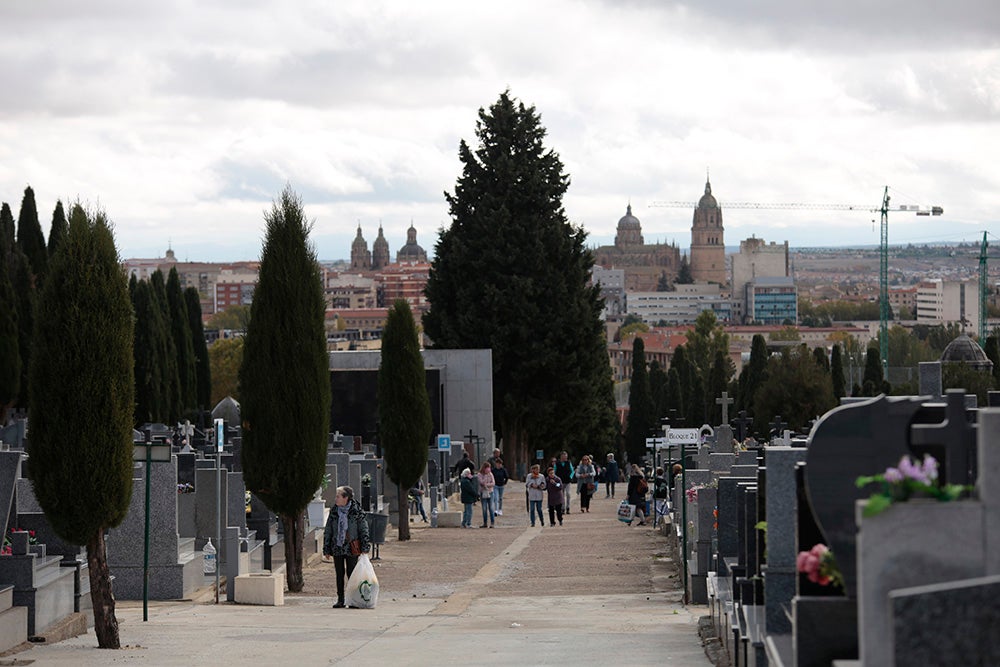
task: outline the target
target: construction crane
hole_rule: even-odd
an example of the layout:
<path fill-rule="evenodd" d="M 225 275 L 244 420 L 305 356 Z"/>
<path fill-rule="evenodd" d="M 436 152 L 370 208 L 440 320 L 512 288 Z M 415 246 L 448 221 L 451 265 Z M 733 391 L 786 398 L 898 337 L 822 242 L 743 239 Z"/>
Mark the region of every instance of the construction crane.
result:
<path fill-rule="evenodd" d="M 987 237 L 987 232 L 984 230 L 979 259 L 979 344 L 984 347 L 986 346 L 987 324 L 987 308 L 988 286 L 987 263 L 987 250 L 988 246 Z"/>
<path fill-rule="evenodd" d="M 914 213 L 918 216 L 939 216 L 943 214 L 943 208 L 939 206 L 924 207 L 913 205 L 901 205 L 894 209 L 890 209 L 889 187 L 885 187 L 881 206 L 838 204 L 774 203 L 738 202 L 724 204 L 719 201 L 718 208 L 760 210 L 804 210 L 827 211 L 857 211 L 871 213 L 877 212 L 881 214 L 880 255 L 880 270 L 879 274 L 880 296 L 880 354 L 884 380 L 888 380 L 888 315 L 889 311 L 888 290 L 888 216 L 889 211 Z M 656 201 L 651 203 L 649 207 L 690 208 L 697 208 L 698 202 Z"/>

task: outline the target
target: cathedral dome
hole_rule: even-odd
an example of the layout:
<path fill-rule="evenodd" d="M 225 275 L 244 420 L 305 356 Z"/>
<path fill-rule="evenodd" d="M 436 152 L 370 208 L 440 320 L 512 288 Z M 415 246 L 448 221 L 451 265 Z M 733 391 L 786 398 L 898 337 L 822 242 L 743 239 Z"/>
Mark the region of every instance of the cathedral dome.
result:
<path fill-rule="evenodd" d="M 941 362 L 965 363 L 978 370 L 988 371 L 992 369 L 992 363 L 979 345 L 966 334 L 962 334 L 948 344 L 942 354 Z"/>
<path fill-rule="evenodd" d="M 640 221 L 633 216 L 630 203 L 627 207 L 626 215 L 621 218 L 618 222 L 618 230 L 629 229 L 634 229 L 638 230 L 641 229 Z"/>
<path fill-rule="evenodd" d="M 711 193 L 711 187 L 710 182 L 706 181 L 705 193 L 699 201 L 698 206 L 700 208 L 717 208 L 718 206 L 717 201 Z"/>
<path fill-rule="evenodd" d="M 415 262 L 427 262 L 427 257 L 426 252 L 417 242 L 417 231 L 411 222 L 411 226 L 407 232 L 407 242 L 397 253 L 396 262 L 408 261 Z"/>

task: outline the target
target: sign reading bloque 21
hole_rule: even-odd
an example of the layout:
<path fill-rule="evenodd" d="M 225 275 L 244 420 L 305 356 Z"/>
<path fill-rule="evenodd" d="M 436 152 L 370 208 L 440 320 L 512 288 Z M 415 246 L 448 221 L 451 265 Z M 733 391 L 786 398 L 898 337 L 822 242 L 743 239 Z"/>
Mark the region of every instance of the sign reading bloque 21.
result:
<path fill-rule="evenodd" d="M 699 444 L 699 429 L 670 429 L 667 433 L 668 444 Z"/>

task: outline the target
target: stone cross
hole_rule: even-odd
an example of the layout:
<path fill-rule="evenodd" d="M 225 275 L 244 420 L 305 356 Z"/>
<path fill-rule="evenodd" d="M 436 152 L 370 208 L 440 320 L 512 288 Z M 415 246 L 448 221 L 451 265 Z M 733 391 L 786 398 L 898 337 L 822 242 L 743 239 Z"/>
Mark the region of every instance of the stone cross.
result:
<path fill-rule="evenodd" d="M 728 406 L 734 402 L 734 400 L 728 396 L 728 392 L 723 390 L 721 397 L 716 399 L 716 403 L 722 405 L 722 424 L 729 424 L 728 413 Z"/>
<path fill-rule="evenodd" d="M 773 422 L 771 424 L 772 433 L 774 437 L 781 437 L 784 430 L 788 425 L 787 423 L 782 421 L 781 415 L 776 415 Z"/>
<path fill-rule="evenodd" d="M 747 417 L 745 410 L 739 410 L 737 417 L 734 421 L 736 427 L 737 439 L 742 443 L 749 434 L 749 427 L 753 421 L 753 417 Z"/>

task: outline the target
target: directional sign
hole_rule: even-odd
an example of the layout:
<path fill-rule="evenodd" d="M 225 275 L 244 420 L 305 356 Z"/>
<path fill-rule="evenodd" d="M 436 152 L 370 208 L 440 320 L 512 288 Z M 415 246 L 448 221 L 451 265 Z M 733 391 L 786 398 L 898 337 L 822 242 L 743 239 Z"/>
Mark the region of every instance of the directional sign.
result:
<path fill-rule="evenodd" d="M 437 437 L 437 447 L 438 451 L 449 452 L 451 451 L 451 438 L 449 434 L 439 434 Z"/>
<path fill-rule="evenodd" d="M 699 444 L 699 429 L 670 429 L 667 434 L 668 445 L 691 444 Z"/>
<path fill-rule="evenodd" d="M 222 452 L 224 443 L 224 420 L 220 418 L 214 420 L 215 429 L 216 433 L 216 443 L 218 452 Z"/>

